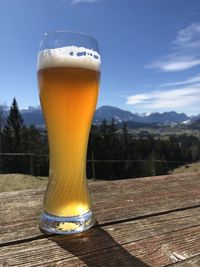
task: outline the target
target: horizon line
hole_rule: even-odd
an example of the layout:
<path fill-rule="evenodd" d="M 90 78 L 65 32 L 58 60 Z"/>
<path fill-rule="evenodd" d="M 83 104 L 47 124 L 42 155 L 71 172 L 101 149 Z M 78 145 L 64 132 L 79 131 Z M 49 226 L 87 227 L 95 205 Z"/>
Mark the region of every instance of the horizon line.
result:
<path fill-rule="evenodd" d="M 161 111 L 143 112 L 138 112 L 136 111 L 134 112 L 128 109 L 124 109 L 117 106 L 109 105 L 100 105 L 102 106 L 97 106 L 95 111 L 99 109 L 99 108 L 106 107 L 116 108 L 126 112 L 129 112 L 135 115 L 142 116 L 148 116 L 152 114 L 161 114 L 174 112 L 178 114 L 184 114 L 188 116 L 189 117 L 196 116 L 200 115 L 200 110 L 199 113 L 191 114 L 190 112 L 190 114 L 186 112 L 181 112 L 174 110 L 165 111 Z M 39 105 L 33 105 L 35 106 L 28 105 L 30 106 L 21 108 L 18 106 L 20 111 L 31 111 L 31 109 L 34 110 L 40 110 L 42 111 L 40 103 Z M 11 106 L 9 106 L 6 104 L 0 104 L 0 107 L 2 107 L 4 108 L 3 111 L 8 111 L 9 110 Z M 6 110 L 5 109 L 6 107 Z"/>

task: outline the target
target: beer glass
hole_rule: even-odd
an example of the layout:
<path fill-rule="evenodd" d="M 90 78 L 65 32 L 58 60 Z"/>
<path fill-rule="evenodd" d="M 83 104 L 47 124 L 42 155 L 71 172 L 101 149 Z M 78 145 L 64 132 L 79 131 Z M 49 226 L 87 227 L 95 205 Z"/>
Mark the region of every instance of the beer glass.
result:
<path fill-rule="evenodd" d="M 49 180 L 44 199 L 43 211 L 41 214 L 39 224 L 40 228 L 48 232 L 62 234 L 72 234 L 81 232 L 90 228 L 94 223 L 86 178 L 86 164 L 87 146 L 90 128 L 93 116 L 95 111 L 98 94 L 100 71 L 100 57 L 97 43 L 95 39 L 80 33 L 58 31 L 44 34 L 40 46 L 37 65 L 39 94 L 48 134 L 50 163 L 49 172 Z"/>

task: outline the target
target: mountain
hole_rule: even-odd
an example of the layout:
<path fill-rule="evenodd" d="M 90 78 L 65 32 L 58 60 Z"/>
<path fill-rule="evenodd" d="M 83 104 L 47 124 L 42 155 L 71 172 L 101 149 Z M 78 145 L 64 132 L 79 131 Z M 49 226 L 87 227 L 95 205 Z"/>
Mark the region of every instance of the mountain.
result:
<path fill-rule="evenodd" d="M 24 120 L 24 123 L 28 126 L 30 126 L 32 124 L 38 127 L 44 127 L 44 119 L 40 106 L 35 108 L 36 107 L 29 106 L 28 109 L 21 110 L 22 115 Z"/>
<path fill-rule="evenodd" d="M 40 106 L 34 107 L 35 106 L 30 106 L 26 109 L 21 109 L 21 113 L 41 113 L 41 107 Z"/>
<path fill-rule="evenodd" d="M 30 106 L 26 109 L 24 109 L 20 110 L 21 113 L 25 124 L 26 126 L 30 126 L 31 124 L 36 126 L 37 127 L 42 127 L 43 129 L 45 122 L 44 124 L 44 120 L 42 112 L 40 107 L 34 107 Z M 1 110 L 3 111 L 3 115 L 4 119 L 3 120 L 3 124 L 4 124 L 9 113 L 9 107 L 5 106 L 1 106 Z"/>
<path fill-rule="evenodd" d="M 153 113 L 145 117 L 146 122 L 149 123 L 161 123 L 165 124 L 176 123 L 180 123 L 184 121 L 186 121 L 190 119 L 185 113 L 178 113 L 174 111 L 169 111 L 171 112 L 157 113 L 159 112 Z"/>
<path fill-rule="evenodd" d="M 140 121 L 140 117 L 136 114 L 131 113 L 130 111 L 126 111 L 118 108 L 117 107 L 107 106 L 103 106 L 99 108 L 98 108 L 95 113 L 94 118 L 94 122 L 99 122 L 105 119 L 109 121 L 111 121 L 113 117 L 114 118 L 116 122 L 129 121 L 141 122 Z"/>
<path fill-rule="evenodd" d="M 4 111 L 8 111 L 9 109 L 10 108 L 6 105 L 0 105 L 0 110 Z"/>
<path fill-rule="evenodd" d="M 190 129 L 195 129 L 200 130 L 200 118 L 199 118 L 196 120 L 191 122 L 191 124 L 189 126 Z"/>
<path fill-rule="evenodd" d="M 98 122 L 103 120 L 104 119 L 108 120 L 109 122 L 113 117 L 117 122 L 128 121 L 132 121 L 142 123 L 149 123 L 147 124 L 156 123 L 167 124 L 176 123 L 180 123 L 184 121 L 186 121 L 190 119 L 190 117 L 183 113 L 178 113 L 174 111 L 159 113 L 158 112 L 154 113 L 139 115 L 141 114 L 134 114 L 129 111 L 125 111 L 121 109 L 115 107 L 107 106 L 103 106 L 99 108 L 96 111 L 94 118 L 94 122 Z"/>
<path fill-rule="evenodd" d="M 117 123 L 123 123 L 124 121 L 129 122 L 135 122 L 133 123 L 128 123 L 131 125 L 139 125 L 140 123 L 145 124 L 166 124 L 183 123 L 187 122 L 189 124 L 194 122 L 200 118 L 200 115 L 190 117 L 184 113 L 178 113 L 174 111 L 167 112 L 161 113 L 157 112 L 148 114 L 142 114 L 133 113 L 129 111 L 123 110 L 119 108 L 110 106 L 100 106 L 96 111 L 94 117 L 93 122 L 97 124 L 104 120 L 111 121 L 113 117 Z M 44 127 L 44 120 L 41 109 L 40 107 L 31 107 L 31 106 L 26 109 L 21 110 L 25 125 L 29 126 L 33 124 L 39 127 Z M 9 111 L 7 106 L 2 108 L 4 111 L 4 117 L 6 117 Z"/>

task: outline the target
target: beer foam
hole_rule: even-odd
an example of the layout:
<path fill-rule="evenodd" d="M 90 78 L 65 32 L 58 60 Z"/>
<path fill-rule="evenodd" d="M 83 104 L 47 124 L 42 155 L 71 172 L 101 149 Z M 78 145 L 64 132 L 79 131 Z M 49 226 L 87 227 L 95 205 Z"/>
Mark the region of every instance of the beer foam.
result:
<path fill-rule="evenodd" d="M 38 55 L 37 68 L 39 70 L 46 68 L 61 67 L 75 67 L 89 69 L 97 71 L 99 71 L 100 67 L 101 59 L 99 54 L 95 51 L 82 47 L 71 46 L 68 46 L 64 47 L 51 49 L 47 49 L 40 51 Z"/>

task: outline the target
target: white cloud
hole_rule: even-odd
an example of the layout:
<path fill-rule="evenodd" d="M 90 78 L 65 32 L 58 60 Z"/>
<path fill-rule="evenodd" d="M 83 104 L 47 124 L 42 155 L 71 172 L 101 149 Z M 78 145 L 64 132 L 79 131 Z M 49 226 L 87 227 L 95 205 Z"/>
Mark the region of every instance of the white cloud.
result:
<path fill-rule="evenodd" d="M 94 3 L 98 1 L 99 0 L 72 0 L 72 4 L 86 3 Z"/>
<path fill-rule="evenodd" d="M 172 47 L 175 52 L 169 54 L 161 59 L 156 61 L 152 63 L 147 66 L 149 68 L 157 69 L 166 72 L 172 72 L 181 71 L 192 68 L 196 66 L 200 65 L 200 57 L 199 53 L 200 43 L 200 22 L 196 22 L 191 24 L 185 28 L 182 29 L 178 31 L 175 39 L 172 43 Z"/>
<path fill-rule="evenodd" d="M 165 72 L 173 72 L 185 70 L 196 66 L 200 65 L 200 57 L 199 59 L 193 58 L 178 57 L 174 56 L 175 57 L 169 60 L 163 61 L 157 61 L 146 67 L 151 68 L 159 69 Z"/>
<path fill-rule="evenodd" d="M 138 94 L 127 97 L 127 101 L 126 104 L 133 105 L 134 107 L 143 111 L 146 110 L 151 111 L 160 110 L 164 111 L 165 110 L 176 110 L 181 108 L 186 109 L 194 108 L 194 106 L 199 106 L 200 100 L 200 83 L 199 83 L 192 86 L 178 89 L 174 89 L 165 91 L 154 91 L 147 93 L 142 94 Z"/>
<path fill-rule="evenodd" d="M 174 86 L 184 85 L 189 84 L 200 83 L 200 74 L 199 74 L 195 76 L 187 79 L 183 81 L 173 82 L 160 84 L 159 87 Z"/>
<path fill-rule="evenodd" d="M 185 28 L 178 31 L 176 38 L 174 42 L 176 45 L 181 46 L 187 48 L 200 48 L 200 23 L 196 23 L 198 22 L 191 24 Z"/>

